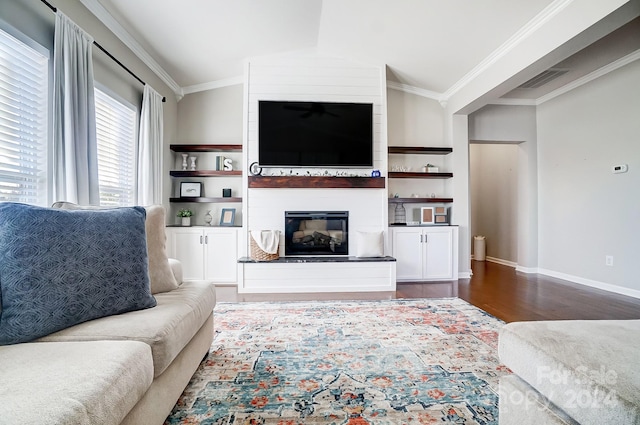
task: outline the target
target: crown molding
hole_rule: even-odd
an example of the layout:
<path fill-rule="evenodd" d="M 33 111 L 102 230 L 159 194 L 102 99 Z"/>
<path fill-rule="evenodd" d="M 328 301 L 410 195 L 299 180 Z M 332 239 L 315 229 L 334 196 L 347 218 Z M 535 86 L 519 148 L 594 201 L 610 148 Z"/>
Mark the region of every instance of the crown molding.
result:
<path fill-rule="evenodd" d="M 231 86 L 244 84 L 244 76 L 238 76 L 219 80 L 217 80 L 205 83 L 182 87 L 182 93 L 185 95 L 204 91 L 227 87 Z"/>
<path fill-rule="evenodd" d="M 555 90 L 546 95 L 542 96 L 536 100 L 536 105 L 542 104 L 554 98 L 566 93 L 590 82 L 627 65 L 639 59 L 640 59 L 640 49 L 639 49 L 613 62 L 598 69 Z"/>
<path fill-rule="evenodd" d="M 92 13 L 112 32 L 153 72 L 166 84 L 172 89 L 178 100 L 183 96 L 182 88 L 172 78 L 153 58 L 103 6 L 98 0 L 80 0 L 83 5 Z"/>
<path fill-rule="evenodd" d="M 438 101 L 440 102 L 444 100 L 442 94 L 432 91 L 405 84 L 387 80 L 387 88 L 393 89 L 399 91 L 416 95 Z"/>
<path fill-rule="evenodd" d="M 488 56 L 468 73 L 452 86 L 443 94 L 443 98 L 447 100 L 487 70 L 500 59 L 510 52 L 558 14 L 575 0 L 554 0 L 554 1 L 520 29 L 504 43 Z"/>

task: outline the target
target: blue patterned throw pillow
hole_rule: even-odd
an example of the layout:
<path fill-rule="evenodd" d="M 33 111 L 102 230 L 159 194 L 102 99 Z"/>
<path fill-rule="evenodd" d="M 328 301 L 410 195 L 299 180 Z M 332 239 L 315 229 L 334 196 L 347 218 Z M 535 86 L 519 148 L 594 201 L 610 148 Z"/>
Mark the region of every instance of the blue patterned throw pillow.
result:
<path fill-rule="evenodd" d="M 118 208 L 103 210 L 61 210 L 7 202 L 0 205 L 0 345 L 26 342 L 76 324 L 97 318 L 156 306 L 156 301 L 150 292 L 145 227 L 145 209 L 141 207 Z"/>

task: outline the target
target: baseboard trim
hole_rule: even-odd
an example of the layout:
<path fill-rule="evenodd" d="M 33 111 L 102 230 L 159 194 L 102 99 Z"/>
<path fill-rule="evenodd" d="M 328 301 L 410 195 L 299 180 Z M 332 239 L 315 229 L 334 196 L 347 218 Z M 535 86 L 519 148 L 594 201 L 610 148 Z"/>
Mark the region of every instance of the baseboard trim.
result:
<path fill-rule="evenodd" d="M 515 268 L 517 267 L 517 263 L 515 262 L 510 261 L 494 257 L 486 256 L 486 261 L 488 261 L 499 264 Z"/>
<path fill-rule="evenodd" d="M 473 271 L 461 272 L 459 270 L 458 275 L 458 279 L 470 279 L 473 273 L 471 272 Z"/>
<path fill-rule="evenodd" d="M 530 274 L 537 274 L 539 271 L 539 269 L 534 267 L 535 268 L 521 266 L 517 265 L 519 266 L 516 266 L 516 271 L 519 272 Z"/>
<path fill-rule="evenodd" d="M 584 278 L 550 270 L 544 269 L 537 269 L 539 274 L 569 281 L 575 283 L 615 293 L 640 299 L 640 291 L 607 283 Z"/>

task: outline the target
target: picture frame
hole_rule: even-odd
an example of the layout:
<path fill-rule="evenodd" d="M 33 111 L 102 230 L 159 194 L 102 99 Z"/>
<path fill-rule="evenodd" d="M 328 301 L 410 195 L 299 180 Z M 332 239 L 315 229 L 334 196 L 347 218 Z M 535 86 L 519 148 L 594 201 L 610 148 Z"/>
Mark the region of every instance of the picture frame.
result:
<path fill-rule="evenodd" d="M 435 224 L 435 211 L 434 207 L 421 207 L 420 216 L 420 223 L 423 224 Z"/>
<path fill-rule="evenodd" d="M 233 226 L 235 221 L 235 217 L 236 209 L 234 208 L 224 208 L 221 210 L 220 221 L 219 225 L 222 226 Z"/>
<path fill-rule="evenodd" d="M 180 197 L 185 198 L 193 198 L 202 196 L 202 182 L 180 182 Z"/>

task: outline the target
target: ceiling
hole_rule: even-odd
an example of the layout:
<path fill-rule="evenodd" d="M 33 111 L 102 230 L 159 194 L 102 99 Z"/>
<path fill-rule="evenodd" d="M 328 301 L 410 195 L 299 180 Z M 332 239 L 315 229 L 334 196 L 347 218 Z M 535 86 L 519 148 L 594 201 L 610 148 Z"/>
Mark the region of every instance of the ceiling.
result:
<path fill-rule="evenodd" d="M 388 80 L 429 93 L 441 94 L 452 88 L 484 60 L 515 36 L 519 30 L 550 6 L 553 0 L 487 0 L 479 1 L 457 0 L 246 0 L 185 0 L 176 5 L 175 0 L 82 0 L 93 12 L 98 7 L 117 23 L 164 72 L 174 88 L 186 93 L 231 82 L 241 82 L 245 60 L 262 56 L 312 50 L 331 56 L 348 58 L 376 65 L 387 65 Z M 538 98 L 544 90 L 531 91 L 518 90 L 505 97 Z M 566 65 L 575 68 L 592 54 L 584 54 Z M 558 78 L 562 84 L 580 77 L 570 74 Z M 610 54 L 600 59 L 610 62 L 615 55 Z M 603 61 L 592 61 L 591 67 L 601 66 Z M 640 36 L 637 41 L 636 50 L 640 45 Z"/>

